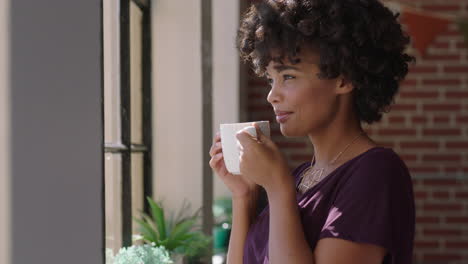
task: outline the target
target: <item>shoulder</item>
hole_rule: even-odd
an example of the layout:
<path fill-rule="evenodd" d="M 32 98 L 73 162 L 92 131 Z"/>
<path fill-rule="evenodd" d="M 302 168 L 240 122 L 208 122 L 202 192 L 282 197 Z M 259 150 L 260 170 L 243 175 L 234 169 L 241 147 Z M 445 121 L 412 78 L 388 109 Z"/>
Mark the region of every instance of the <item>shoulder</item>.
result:
<path fill-rule="evenodd" d="M 391 148 L 377 147 L 369 150 L 365 153 L 353 164 L 353 168 L 358 170 L 375 169 L 405 169 L 406 165 L 405 164 L 398 154 L 394 152 Z"/>
<path fill-rule="evenodd" d="M 389 148 L 378 147 L 370 150 L 362 155 L 362 156 L 353 163 L 350 169 L 351 176 L 354 181 L 365 181 L 369 184 L 376 183 L 382 183 L 399 179 L 410 178 L 409 173 L 406 165 L 399 155 Z"/>

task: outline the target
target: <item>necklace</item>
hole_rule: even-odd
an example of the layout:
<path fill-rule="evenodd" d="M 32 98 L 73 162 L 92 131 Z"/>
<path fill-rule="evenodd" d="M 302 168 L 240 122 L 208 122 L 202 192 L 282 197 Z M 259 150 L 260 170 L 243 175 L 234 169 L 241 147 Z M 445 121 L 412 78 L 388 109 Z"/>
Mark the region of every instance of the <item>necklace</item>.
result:
<path fill-rule="evenodd" d="M 317 169 L 312 169 L 314 165 L 313 165 L 315 161 L 315 154 L 313 155 L 313 159 L 311 164 L 301 175 L 301 182 L 299 186 L 299 190 L 303 193 L 316 184 L 321 181 L 325 170 L 329 168 L 329 166 L 333 165 L 334 163 L 359 137 L 365 133 L 361 132 L 339 153 L 338 154 L 329 164 L 325 167 Z"/>

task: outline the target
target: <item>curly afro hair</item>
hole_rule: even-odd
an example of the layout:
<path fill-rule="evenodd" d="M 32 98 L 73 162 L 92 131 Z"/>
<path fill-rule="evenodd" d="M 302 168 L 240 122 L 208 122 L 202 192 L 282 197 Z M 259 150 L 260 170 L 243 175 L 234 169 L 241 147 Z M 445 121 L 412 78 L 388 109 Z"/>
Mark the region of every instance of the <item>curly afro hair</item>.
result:
<path fill-rule="evenodd" d="M 399 14 L 395 14 L 377 0 L 268 0 L 252 4 L 242 18 L 237 37 L 237 47 L 244 62 L 251 63 L 255 72 L 259 76 L 265 76 L 266 68 L 271 60 L 282 63 L 285 57 L 294 64 L 300 62 L 298 55 L 301 47 L 313 46 L 317 48 L 320 57 L 318 78 L 325 79 L 333 79 L 341 75 L 354 85 L 354 103 L 359 119 L 369 124 L 381 120 L 383 112 L 387 112 L 389 107 L 393 102 L 400 83 L 408 73 L 408 63 L 416 59 L 404 52 L 411 39 L 402 30 L 397 20 Z"/>

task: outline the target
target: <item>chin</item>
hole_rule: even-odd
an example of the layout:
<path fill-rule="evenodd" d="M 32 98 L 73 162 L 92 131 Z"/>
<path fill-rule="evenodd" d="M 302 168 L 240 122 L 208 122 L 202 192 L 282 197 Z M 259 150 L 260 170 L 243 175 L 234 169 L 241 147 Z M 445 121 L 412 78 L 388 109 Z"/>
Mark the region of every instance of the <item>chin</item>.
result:
<path fill-rule="evenodd" d="M 293 129 L 288 129 L 287 126 L 288 125 L 280 124 L 280 130 L 283 136 L 288 137 L 300 137 L 305 136 L 300 133 L 298 132 L 300 131 L 296 131 Z"/>

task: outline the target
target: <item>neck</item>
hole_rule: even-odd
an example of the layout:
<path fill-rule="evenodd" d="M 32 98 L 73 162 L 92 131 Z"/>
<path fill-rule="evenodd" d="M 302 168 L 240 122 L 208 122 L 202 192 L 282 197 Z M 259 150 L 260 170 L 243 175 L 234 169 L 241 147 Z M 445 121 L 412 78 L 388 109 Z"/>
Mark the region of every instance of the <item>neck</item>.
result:
<path fill-rule="evenodd" d="M 347 154 L 351 153 L 354 145 L 355 148 L 360 142 L 366 141 L 362 139 L 368 139 L 366 135 L 363 132 L 360 121 L 352 111 L 345 111 L 347 112 L 337 114 L 332 122 L 329 123 L 326 127 L 311 133 L 308 136 L 314 147 L 315 165 L 319 168 L 323 168 L 328 167 L 333 160 L 343 151 L 344 151 L 338 159 L 333 163 L 335 164 L 340 162 L 340 160 L 346 159 Z M 345 148 L 352 142 L 353 142 L 345 152 Z"/>

